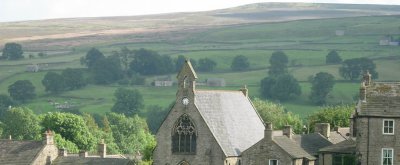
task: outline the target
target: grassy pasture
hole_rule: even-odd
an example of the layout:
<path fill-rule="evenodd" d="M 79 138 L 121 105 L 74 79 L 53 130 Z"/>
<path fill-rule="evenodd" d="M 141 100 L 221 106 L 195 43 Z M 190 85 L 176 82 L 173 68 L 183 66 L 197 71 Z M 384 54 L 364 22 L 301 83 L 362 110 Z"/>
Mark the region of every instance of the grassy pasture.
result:
<path fill-rule="evenodd" d="M 109 41 L 102 43 L 83 43 L 76 47 L 74 51 L 64 54 L 50 54 L 44 58 L 25 59 L 17 61 L 0 61 L 0 93 L 7 93 L 8 86 L 17 80 L 27 79 L 33 82 L 39 97 L 26 105 L 38 113 L 43 113 L 57 110 L 47 101 L 52 100 L 61 103 L 67 101 L 79 106 L 81 111 L 92 113 L 107 113 L 113 105 L 113 93 L 119 86 L 114 84 L 109 86 L 90 85 L 80 90 L 70 91 L 54 96 L 45 93 L 41 81 L 46 72 L 32 73 L 24 73 L 26 65 L 44 63 L 48 64 L 48 70 L 82 67 L 79 60 L 91 47 L 97 46 L 106 56 L 126 45 L 130 49 L 146 48 L 157 51 L 161 54 L 169 55 L 174 58 L 181 55 L 198 60 L 207 57 L 213 59 L 218 63 L 216 71 L 209 73 L 198 73 L 199 81 L 204 81 L 208 78 L 224 78 L 227 83 L 227 87 L 220 88 L 198 87 L 198 89 L 222 89 L 236 90 L 247 84 L 251 97 L 259 97 L 259 84 L 261 79 L 267 76 L 268 60 L 274 50 L 282 50 L 289 56 L 289 71 L 301 82 L 302 94 L 299 98 L 288 102 L 282 102 L 286 109 L 304 117 L 320 108 L 311 104 L 308 99 L 311 85 L 307 82 L 309 77 L 321 71 L 331 73 L 338 80 L 329 99 L 329 104 L 353 103 L 353 96 L 358 92 L 359 82 L 344 82 L 337 72 L 340 65 L 325 65 L 325 56 L 331 50 L 336 49 L 344 60 L 359 57 L 367 57 L 375 60 L 379 74 L 379 81 L 400 81 L 400 47 L 386 46 L 378 46 L 379 39 L 388 34 L 394 34 L 400 37 L 399 18 L 392 16 L 385 17 L 367 17 L 309 20 L 274 23 L 262 23 L 214 27 L 199 31 L 188 32 L 181 38 L 169 41 L 168 37 L 181 34 L 170 34 L 158 33 L 143 35 L 143 39 L 150 36 L 151 41 L 142 42 L 138 41 L 132 42 L 128 38 L 132 36 L 118 36 Z M 137 89 L 143 94 L 146 106 L 155 105 L 166 107 L 175 99 L 176 87 L 162 87 L 158 88 L 147 86 L 128 86 Z M 230 68 L 231 60 L 237 55 L 244 55 L 248 57 L 251 65 L 250 70 L 245 72 L 231 72 Z M 335 36 L 334 32 L 339 29 L 345 31 L 345 36 Z M 149 77 L 149 81 L 155 77 Z"/>

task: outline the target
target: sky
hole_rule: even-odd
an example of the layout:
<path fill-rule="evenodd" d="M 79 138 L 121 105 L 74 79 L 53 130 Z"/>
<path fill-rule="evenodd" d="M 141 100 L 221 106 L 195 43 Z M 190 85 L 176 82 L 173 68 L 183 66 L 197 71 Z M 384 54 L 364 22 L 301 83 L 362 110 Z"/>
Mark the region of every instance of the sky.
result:
<path fill-rule="evenodd" d="M 248 4 L 262 2 L 301 2 L 324 3 L 341 3 L 364 4 L 391 4 L 400 5 L 400 0 L 0 0 L 0 22 L 8 22 L 28 20 L 34 20 L 58 18 L 89 17 L 112 16 L 125 16 L 138 15 L 155 14 L 177 12 L 188 12 L 203 11 L 226 8 Z"/>

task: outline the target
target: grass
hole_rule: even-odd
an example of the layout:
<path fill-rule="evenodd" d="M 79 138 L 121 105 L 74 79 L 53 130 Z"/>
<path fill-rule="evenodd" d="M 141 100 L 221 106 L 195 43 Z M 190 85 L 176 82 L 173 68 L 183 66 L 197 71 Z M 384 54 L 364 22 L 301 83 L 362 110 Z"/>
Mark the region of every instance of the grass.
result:
<path fill-rule="evenodd" d="M 58 110 L 47 101 L 51 100 L 61 103 L 68 101 L 78 106 L 82 112 L 97 113 L 101 114 L 109 112 L 114 102 L 113 92 L 120 86 L 114 84 L 108 86 L 90 85 L 80 90 L 70 91 L 54 96 L 46 93 L 41 82 L 46 71 L 35 73 L 24 73 L 26 65 L 44 63 L 48 64 L 47 70 L 57 70 L 69 67 L 74 68 L 81 68 L 79 59 L 93 46 L 98 47 L 104 54 L 108 55 L 124 46 L 130 49 L 146 48 L 158 51 L 160 54 L 169 55 L 174 59 L 180 54 L 193 59 L 210 58 L 218 63 L 216 70 L 210 73 L 198 73 L 200 83 L 208 78 L 225 78 L 228 87 L 213 88 L 209 87 L 197 87 L 201 89 L 212 89 L 237 90 L 244 85 L 248 85 L 250 97 L 260 97 L 259 88 L 260 80 L 267 76 L 268 60 L 274 50 L 282 50 L 289 56 L 289 72 L 295 76 L 301 83 L 302 95 L 294 100 L 282 103 L 287 110 L 304 117 L 321 108 L 310 103 L 308 99 L 311 85 L 307 82 L 309 77 L 321 71 L 331 73 L 338 81 L 328 99 L 329 104 L 353 103 L 353 97 L 358 92 L 359 82 L 345 82 L 338 74 L 339 65 L 325 65 L 325 56 L 331 50 L 337 50 L 343 59 L 366 57 L 373 59 L 377 66 L 380 81 L 400 81 L 399 62 L 400 47 L 378 45 L 379 39 L 385 35 L 392 34 L 399 36 L 400 32 L 398 28 L 400 21 L 396 16 L 386 16 L 384 17 L 367 17 L 294 21 L 275 23 L 262 23 L 212 27 L 199 30 L 169 33 L 130 34 L 122 36 L 117 36 L 104 42 L 82 43 L 70 50 L 60 46 L 55 46 L 52 54 L 49 50 L 48 56 L 43 58 L 26 59 L 15 61 L 0 61 L 0 93 L 7 93 L 8 86 L 18 80 L 26 79 L 32 81 L 35 86 L 38 97 L 26 106 L 30 107 L 37 113 L 44 113 Z M 127 86 L 127 88 L 137 89 L 143 94 L 145 106 L 157 105 L 166 107 L 172 103 L 175 97 L 176 87 Z M 249 71 L 241 72 L 232 72 L 230 68 L 231 60 L 237 55 L 245 55 L 249 60 L 251 66 Z M 345 30 L 345 36 L 335 36 L 334 31 L 338 29 Z M 37 41 L 50 44 L 53 40 Z M 61 39 L 66 42 L 74 39 Z M 54 53 L 62 50 L 67 53 Z M 37 53 L 37 50 L 26 54 Z M 153 75 L 148 80 L 154 79 Z M 100 29 L 108 27 L 104 25 Z"/>

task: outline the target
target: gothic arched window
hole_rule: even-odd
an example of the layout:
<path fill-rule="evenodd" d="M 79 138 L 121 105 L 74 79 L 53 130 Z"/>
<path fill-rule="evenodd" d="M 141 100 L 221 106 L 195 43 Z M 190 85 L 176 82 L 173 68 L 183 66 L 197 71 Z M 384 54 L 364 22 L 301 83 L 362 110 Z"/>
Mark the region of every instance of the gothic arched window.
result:
<path fill-rule="evenodd" d="M 183 161 L 178 164 L 179 165 L 190 165 L 188 162 L 184 161 Z"/>
<path fill-rule="evenodd" d="M 196 141 L 197 137 L 196 130 L 195 126 L 190 118 L 187 114 L 185 114 L 180 117 L 179 118 L 175 125 L 173 129 L 172 140 L 172 151 L 173 153 L 177 153 L 194 154 L 196 150 Z"/>
<path fill-rule="evenodd" d="M 187 76 L 185 76 L 183 80 L 183 88 L 188 88 L 189 84 L 189 81 Z"/>

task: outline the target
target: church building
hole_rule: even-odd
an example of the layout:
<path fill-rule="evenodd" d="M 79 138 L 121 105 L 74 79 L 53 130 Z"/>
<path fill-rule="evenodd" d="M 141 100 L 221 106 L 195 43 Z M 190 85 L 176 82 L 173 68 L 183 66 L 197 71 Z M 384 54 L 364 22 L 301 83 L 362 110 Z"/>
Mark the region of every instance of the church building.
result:
<path fill-rule="evenodd" d="M 178 86 L 175 105 L 172 108 L 160 127 L 156 135 L 157 145 L 153 153 L 154 165 L 243 165 L 241 156 L 242 152 L 249 148 L 264 138 L 264 131 L 265 127 L 262 120 L 256 111 L 248 97 L 248 92 L 247 88 L 241 89 L 237 91 L 213 90 L 196 90 L 196 83 L 197 76 L 190 62 L 187 59 L 177 77 L 178 81 Z"/>

